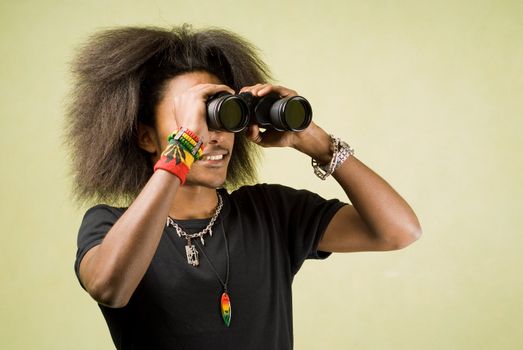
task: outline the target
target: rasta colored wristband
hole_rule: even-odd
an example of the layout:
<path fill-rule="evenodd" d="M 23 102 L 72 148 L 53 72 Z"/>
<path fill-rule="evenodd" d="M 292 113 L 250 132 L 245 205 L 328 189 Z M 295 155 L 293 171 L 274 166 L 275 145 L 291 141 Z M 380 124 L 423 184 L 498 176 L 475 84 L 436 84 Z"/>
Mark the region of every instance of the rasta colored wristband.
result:
<path fill-rule="evenodd" d="M 168 145 L 161 157 L 154 166 L 154 171 L 161 169 L 169 172 L 178 177 L 182 186 L 185 183 L 186 177 L 194 161 L 200 159 L 203 152 L 203 144 L 199 137 L 193 132 L 186 128 L 182 128 L 175 131 L 168 136 Z"/>
<path fill-rule="evenodd" d="M 178 142 L 184 149 L 191 153 L 195 160 L 199 160 L 202 156 L 204 147 L 201 138 L 192 131 L 183 127 L 178 130 L 176 130 L 168 136 L 168 142 L 170 143 L 174 141 Z"/>
<path fill-rule="evenodd" d="M 154 167 L 154 171 L 160 169 L 165 170 L 171 173 L 179 178 L 182 186 L 185 183 L 186 177 L 194 160 L 194 157 L 178 143 L 174 142 L 169 144 L 166 150 L 162 154 L 161 158 L 157 162 Z"/>

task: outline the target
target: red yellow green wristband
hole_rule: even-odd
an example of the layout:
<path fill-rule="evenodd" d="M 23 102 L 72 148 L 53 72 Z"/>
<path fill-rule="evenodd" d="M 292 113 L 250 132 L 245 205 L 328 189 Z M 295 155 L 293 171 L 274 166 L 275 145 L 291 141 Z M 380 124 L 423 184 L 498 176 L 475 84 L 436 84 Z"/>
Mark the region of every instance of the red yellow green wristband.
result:
<path fill-rule="evenodd" d="M 198 136 L 194 133 L 186 128 L 182 128 L 169 135 L 168 140 L 169 144 L 165 151 L 163 152 L 161 157 L 154 166 L 154 171 L 161 169 L 169 172 L 176 176 L 180 179 L 181 185 L 185 184 L 186 177 L 194 161 L 200 158 L 203 152 L 203 145 Z"/>
<path fill-rule="evenodd" d="M 178 141 L 181 144 L 183 148 L 190 152 L 196 160 L 200 159 L 203 153 L 204 146 L 202 141 L 195 133 L 190 130 L 183 127 L 178 130 L 176 130 L 168 136 L 168 142 Z"/>
<path fill-rule="evenodd" d="M 185 183 L 186 177 L 194 161 L 194 157 L 177 142 L 173 142 L 168 145 L 167 149 L 163 152 L 161 158 L 157 162 L 154 167 L 154 171 L 161 169 L 169 172 L 178 177 L 182 186 Z"/>

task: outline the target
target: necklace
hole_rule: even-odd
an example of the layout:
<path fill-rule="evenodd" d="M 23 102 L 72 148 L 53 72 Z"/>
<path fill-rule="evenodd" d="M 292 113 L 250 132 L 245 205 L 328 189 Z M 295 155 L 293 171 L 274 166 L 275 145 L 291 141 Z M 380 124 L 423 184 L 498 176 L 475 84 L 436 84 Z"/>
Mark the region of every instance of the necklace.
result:
<path fill-rule="evenodd" d="M 219 215 L 223 206 L 223 202 L 221 196 L 217 193 L 218 199 L 218 204 L 212 217 L 208 225 L 201 231 L 196 233 L 190 234 L 186 233 L 171 217 L 167 217 L 166 226 L 170 226 L 174 227 L 179 237 L 187 240 L 185 247 L 187 259 L 187 263 L 195 267 L 199 266 L 198 252 L 190 240 L 198 238 L 201 240 L 202 245 L 206 245 L 205 244 L 203 236 L 208 233 L 212 238 L 212 227 Z"/>
<path fill-rule="evenodd" d="M 168 216 L 166 226 L 170 225 L 174 227 L 179 237 L 187 239 L 187 244 L 185 247 L 188 264 L 189 264 L 195 267 L 199 266 L 198 251 L 194 245 L 192 245 L 191 240 L 194 239 L 197 246 L 204 256 L 212 270 L 218 279 L 223 289 L 220 300 L 220 309 L 222 318 L 226 326 L 229 327 L 231 322 L 232 310 L 230 298 L 228 294 L 228 288 L 230 264 L 230 258 L 227 238 L 224 229 L 223 223 L 220 219 L 220 223 L 222 230 L 222 234 L 224 239 L 226 252 L 226 274 L 225 281 L 223 281 L 211 260 L 207 255 L 203 248 L 205 244 L 203 237 L 207 232 L 212 237 L 212 228 L 220 213 L 223 206 L 223 202 L 222 198 L 218 193 L 218 204 L 215 211 L 209 223 L 202 231 L 192 234 L 187 233 L 171 218 Z M 202 245 L 201 247 L 196 238 L 200 238 Z"/>
<path fill-rule="evenodd" d="M 228 294 L 228 287 L 230 264 L 230 258 L 229 254 L 228 243 L 222 221 L 220 221 L 223 237 L 225 242 L 226 254 L 226 272 L 225 283 L 221 278 L 214 265 L 203 249 L 203 247 L 200 247 L 196 240 L 196 243 L 200 249 L 212 270 L 214 272 L 223 288 L 220 303 L 220 307 L 222 318 L 226 326 L 229 327 L 230 325 L 232 315 L 232 311 L 230 298 Z"/>

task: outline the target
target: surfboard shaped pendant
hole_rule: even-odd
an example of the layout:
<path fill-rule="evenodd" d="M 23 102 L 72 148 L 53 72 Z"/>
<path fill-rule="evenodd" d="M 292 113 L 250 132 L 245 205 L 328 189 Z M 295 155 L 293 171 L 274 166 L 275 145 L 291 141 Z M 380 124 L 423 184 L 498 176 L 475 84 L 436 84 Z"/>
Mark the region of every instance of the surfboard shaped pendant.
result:
<path fill-rule="evenodd" d="M 226 326 L 228 327 L 230 326 L 231 318 L 231 310 L 232 312 L 230 298 L 226 292 L 224 292 L 221 297 L 221 312 L 223 320 Z"/>

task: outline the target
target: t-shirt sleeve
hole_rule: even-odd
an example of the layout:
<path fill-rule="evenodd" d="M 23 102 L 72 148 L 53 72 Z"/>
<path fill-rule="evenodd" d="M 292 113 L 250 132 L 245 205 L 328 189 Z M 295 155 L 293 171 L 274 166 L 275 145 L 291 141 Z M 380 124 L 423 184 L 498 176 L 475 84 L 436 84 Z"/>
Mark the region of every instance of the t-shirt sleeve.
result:
<path fill-rule="evenodd" d="M 318 246 L 329 223 L 338 210 L 346 204 L 336 199 L 327 200 L 317 194 L 307 190 L 297 190 L 285 186 L 275 185 L 266 185 L 272 189 L 273 202 L 278 209 L 276 214 L 280 217 L 280 223 L 287 234 L 286 235 L 292 272 L 295 273 L 299 270 L 305 259 L 324 259 L 331 254 L 327 252 L 318 251 Z"/>
<path fill-rule="evenodd" d="M 97 205 L 97 206 L 90 208 L 85 214 L 80 227 L 77 239 L 77 249 L 76 258 L 74 266 L 75 272 L 81 285 L 79 274 L 80 264 L 84 256 L 89 250 L 102 242 L 107 233 L 122 213 L 122 210 L 105 205 Z"/>

